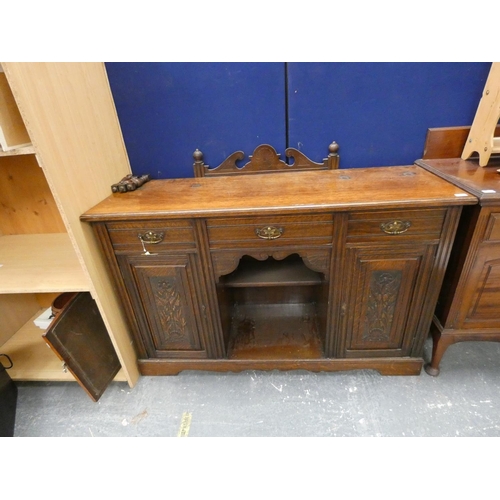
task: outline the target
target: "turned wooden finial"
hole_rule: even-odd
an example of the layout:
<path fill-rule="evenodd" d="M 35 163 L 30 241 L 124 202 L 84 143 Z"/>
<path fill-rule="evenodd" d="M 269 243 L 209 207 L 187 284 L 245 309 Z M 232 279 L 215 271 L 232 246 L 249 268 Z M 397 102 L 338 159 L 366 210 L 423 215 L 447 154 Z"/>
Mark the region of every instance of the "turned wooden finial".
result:
<path fill-rule="evenodd" d="M 334 155 L 338 154 L 339 146 L 334 140 L 329 146 L 329 150 L 330 154 Z"/>
<path fill-rule="evenodd" d="M 329 154 L 327 160 L 330 169 L 338 169 L 339 167 L 339 153 L 338 155 L 339 145 L 334 141 L 332 141 L 328 148 L 329 150 Z"/>
<path fill-rule="evenodd" d="M 203 154 L 200 150 L 196 149 L 193 154 L 194 162 L 193 166 L 194 174 L 195 177 L 203 177 L 205 168 L 203 161 Z"/>
<path fill-rule="evenodd" d="M 196 162 L 202 162 L 203 160 L 203 154 L 200 150 L 196 149 L 193 154 L 193 157 Z"/>

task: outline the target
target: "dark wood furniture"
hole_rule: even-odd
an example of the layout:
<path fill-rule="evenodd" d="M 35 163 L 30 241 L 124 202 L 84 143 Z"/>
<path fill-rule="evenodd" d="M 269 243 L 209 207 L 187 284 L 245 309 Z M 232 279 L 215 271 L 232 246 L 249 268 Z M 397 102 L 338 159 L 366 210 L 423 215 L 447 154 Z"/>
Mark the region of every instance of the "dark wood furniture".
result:
<path fill-rule="evenodd" d="M 457 126 L 453 127 L 430 128 L 427 132 L 422 159 L 455 158 L 460 158 L 463 151 L 465 142 L 470 132 L 471 126 Z M 500 138 L 500 125 L 495 128 L 495 136 Z"/>
<path fill-rule="evenodd" d="M 459 160 L 471 127 L 446 127 L 428 129 L 423 157 L 418 164 L 450 182 L 461 187 L 479 198 L 479 205 L 475 207 L 466 207 L 463 212 L 451 258 L 437 305 L 431 331 L 433 339 L 433 353 L 431 361 L 424 368 L 429 375 L 437 376 L 440 371 L 439 365 L 447 348 L 456 342 L 485 340 L 494 341 L 500 340 L 500 310 L 497 304 L 499 299 L 495 295 L 495 262 L 500 256 L 495 240 L 491 240 L 490 228 L 485 227 L 485 223 L 494 224 L 495 208 L 498 204 L 499 183 L 500 177 L 497 170 L 500 166 L 497 159 L 493 158 L 489 167 L 480 167 L 477 158 L 465 161 Z M 500 136 L 500 125 L 495 130 L 495 136 Z M 487 252 L 490 256 L 482 260 Z"/>
<path fill-rule="evenodd" d="M 250 161 L 238 168 L 236 162 L 244 159 L 244 152 L 238 151 L 229 156 L 226 160 L 217 167 L 211 168 L 203 162 L 203 155 L 201 151 L 196 150 L 193 155 L 195 161 L 193 167 L 195 177 L 236 175 L 247 174 L 257 174 L 279 172 L 322 170 L 331 170 L 339 168 L 339 157 L 338 153 L 339 147 L 336 142 L 332 142 L 329 147 L 329 155 L 320 163 L 314 162 L 300 151 L 294 148 L 287 148 L 285 151 L 286 158 L 293 158 L 293 163 L 287 163 L 280 159 L 276 151 L 272 146 L 265 144 L 258 146 L 250 157 Z"/>
<path fill-rule="evenodd" d="M 82 220 L 91 223 L 108 264 L 134 334 L 140 372 L 145 375 L 175 374 L 184 369 L 218 370 L 273 369 L 341 370 L 369 368 L 384 374 L 416 375 L 421 372 L 423 350 L 463 204 L 477 204 L 477 198 L 415 165 L 360 169 L 295 171 L 249 175 L 219 175 L 185 179 L 153 180 L 132 192 L 112 195 L 82 215 Z M 276 157 L 265 160 L 275 164 Z"/>
<path fill-rule="evenodd" d="M 95 302 L 89 292 L 69 293 L 66 297 L 60 295 L 62 307 L 60 311 L 54 311 L 54 304 L 51 309 L 56 315 L 43 335 L 46 343 L 63 363 L 66 369 L 70 371 L 80 385 L 94 401 L 98 401 L 109 384 L 114 378 L 120 369 L 120 362 L 109 337 L 106 333 L 106 327 Z"/>
<path fill-rule="evenodd" d="M 460 156 L 468 131 L 457 133 L 457 131 L 466 127 L 456 127 L 449 129 L 429 130 L 424 158 L 415 163 L 420 166 L 478 198 L 479 205 L 464 207 L 448 267 L 438 301 L 432 325 L 433 351 L 431 362 L 425 367 L 427 373 L 434 376 L 438 375 L 440 362 L 447 348 L 454 343 L 464 341 L 500 341 L 500 160 L 492 158 L 487 167 L 480 167 L 477 159 L 461 160 Z M 427 147 L 431 142 L 433 147 Z"/>

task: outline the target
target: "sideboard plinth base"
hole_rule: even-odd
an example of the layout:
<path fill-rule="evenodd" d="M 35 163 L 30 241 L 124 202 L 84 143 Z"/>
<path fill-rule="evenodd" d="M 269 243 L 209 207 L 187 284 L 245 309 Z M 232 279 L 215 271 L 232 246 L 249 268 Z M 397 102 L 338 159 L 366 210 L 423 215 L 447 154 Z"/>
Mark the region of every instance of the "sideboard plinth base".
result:
<path fill-rule="evenodd" d="M 423 359 L 417 358 L 391 358 L 377 359 L 371 358 L 369 359 L 307 359 L 273 360 L 272 362 L 259 360 L 232 360 L 228 359 L 210 360 L 175 360 L 149 359 L 139 360 L 139 369 L 141 374 L 147 376 L 176 375 L 185 370 L 196 370 L 222 372 L 239 372 L 247 370 L 280 370 L 284 371 L 293 370 L 305 370 L 315 372 L 328 372 L 369 369 L 378 371 L 382 375 L 398 375 L 415 376 L 420 375 L 423 364 Z"/>

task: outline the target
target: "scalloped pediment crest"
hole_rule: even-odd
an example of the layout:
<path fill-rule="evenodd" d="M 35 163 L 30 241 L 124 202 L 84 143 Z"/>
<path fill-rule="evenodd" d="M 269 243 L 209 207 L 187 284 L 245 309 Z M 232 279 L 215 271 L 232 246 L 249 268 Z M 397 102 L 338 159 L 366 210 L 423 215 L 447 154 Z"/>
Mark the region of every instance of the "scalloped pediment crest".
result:
<path fill-rule="evenodd" d="M 329 147 L 329 153 L 328 158 L 324 159 L 323 163 L 318 163 L 314 162 L 301 152 L 293 148 L 287 148 L 285 152 L 286 156 L 294 160 L 292 164 L 288 164 L 284 161 L 280 159 L 280 155 L 271 145 L 263 144 L 257 146 L 252 155 L 249 156 L 250 160 L 243 167 L 239 167 L 235 162 L 243 160 L 245 156 L 242 151 L 236 151 L 229 156 L 217 167 L 211 168 L 203 163 L 203 153 L 197 149 L 193 155 L 195 161 L 193 166 L 195 177 L 223 175 L 227 175 L 261 173 L 267 173 L 283 171 L 312 170 L 321 170 L 334 169 L 338 168 L 339 159 L 338 152 L 338 146 L 334 141 Z"/>

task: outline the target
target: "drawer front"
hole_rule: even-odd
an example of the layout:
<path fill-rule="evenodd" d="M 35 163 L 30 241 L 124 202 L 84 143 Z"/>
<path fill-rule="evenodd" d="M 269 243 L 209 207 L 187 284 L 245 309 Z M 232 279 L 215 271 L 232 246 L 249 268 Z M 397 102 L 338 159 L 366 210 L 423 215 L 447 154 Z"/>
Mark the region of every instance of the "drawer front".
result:
<path fill-rule="evenodd" d="M 260 248 L 272 246 L 305 245 L 319 246 L 332 245 L 333 225 L 333 215 L 312 215 L 310 216 L 293 216 L 259 217 L 208 219 L 207 224 L 210 248 L 224 248 L 255 247 Z"/>
<path fill-rule="evenodd" d="M 190 220 L 175 220 L 171 221 L 141 221 L 108 223 L 107 228 L 114 250 L 119 253 L 121 252 L 144 253 L 145 250 L 154 253 L 181 250 L 191 250 L 196 248 L 194 233 L 192 225 Z"/>
<path fill-rule="evenodd" d="M 454 325 L 458 328 L 478 330 L 492 328 L 496 329 L 500 328 L 500 243 L 480 245 L 469 270 L 460 302 L 460 308 L 458 318 Z"/>
<path fill-rule="evenodd" d="M 405 240 L 405 239 L 420 240 L 440 239 L 443 224 L 446 213 L 446 209 L 427 209 L 423 210 L 411 210 L 360 212 L 355 212 L 349 215 L 347 243 L 363 241 L 384 240 L 393 238 Z"/>
<path fill-rule="evenodd" d="M 488 221 L 485 233 L 484 241 L 500 242 L 500 213 L 491 213 Z"/>

